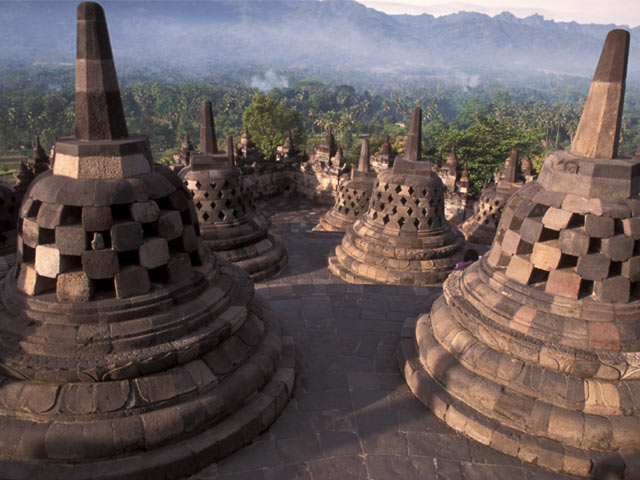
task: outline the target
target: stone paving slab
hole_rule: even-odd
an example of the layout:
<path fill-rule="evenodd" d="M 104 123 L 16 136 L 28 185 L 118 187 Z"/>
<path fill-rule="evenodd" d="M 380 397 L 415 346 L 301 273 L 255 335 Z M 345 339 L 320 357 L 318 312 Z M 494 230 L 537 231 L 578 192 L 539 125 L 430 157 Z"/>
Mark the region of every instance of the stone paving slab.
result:
<path fill-rule="evenodd" d="M 442 289 L 438 287 L 367 285 L 349 285 L 331 274 L 327 267 L 327 257 L 341 240 L 342 233 L 310 231 L 328 207 L 289 197 L 281 197 L 262 203 L 261 208 L 272 217 L 274 235 L 286 246 L 290 257 L 289 264 L 281 274 L 271 280 L 256 284 L 257 291 L 268 301 L 279 316 L 287 333 L 294 338 L 298 373 L 294 395 L 283 413 L 270 429 L 251 444 L 222 461 L 193 476 L 190 480 L 332 480 L 436 479 L 441 480 L 559 480 L 575 478 L 554 473 L 526 464 L 459 435 L 439 420 L 411 394 L 396 366 L 395 353 L 405 318 L 426 311 Z"/>

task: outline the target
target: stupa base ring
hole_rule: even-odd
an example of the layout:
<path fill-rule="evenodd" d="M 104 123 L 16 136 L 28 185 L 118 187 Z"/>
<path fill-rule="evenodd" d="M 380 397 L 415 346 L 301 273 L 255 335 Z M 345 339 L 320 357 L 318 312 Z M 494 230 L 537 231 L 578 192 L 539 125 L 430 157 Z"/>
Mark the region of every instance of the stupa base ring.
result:
<path fill-rule="evenodd" d="M 401 331 L 401 337 L 397 353 L 398 366 L 413 394 L 441 420 L 458 432 L 474 440 L 500 452 L 553 471 L 591 478 L 609 478 L 605 475 L 615 474 L 613 478 L 640 479 L 640 453 L 625 453 L 578 448 L 547 438 L 530 434 L 510 427 L 488 417 L 452 395 L 426 370 L 421 361 L 419 348 L 416 342 L 416 328 L 421 324 L 420 341 L 429 344 L 429 348 L 441 350 L 437 353 L 444 358 L 451 355 L 434 339 L 429 313 L 418 317 L 411 317 L 406 319 Z"/>

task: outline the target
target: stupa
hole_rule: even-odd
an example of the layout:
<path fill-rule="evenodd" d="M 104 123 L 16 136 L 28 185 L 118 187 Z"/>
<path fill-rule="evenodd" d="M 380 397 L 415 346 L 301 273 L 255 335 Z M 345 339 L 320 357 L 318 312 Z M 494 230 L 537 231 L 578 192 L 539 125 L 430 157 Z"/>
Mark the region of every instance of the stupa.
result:
<path fill-rule="evenodd" d="M 18 241 L 17 275 L 8 275 L 0 286 L 0 475 L 4 479 L 44 478 L 113 479 L 177 479 L 193 473 L 239 448 L 268 427 L 288 401 L 293 381 L 292 353 L 275 317 L 254 294 L 252 282 L 243 271 L 201 249 L 196 214 L 190 196 L 177 175 L 167 168 L 153 164 L 146 136 L 128 134 L 103 10 L 99 4 L 86 2 L 77 7 L 77 31 L 75 137 L 57 140 L 55 167 L 36 178 L 21 207 Z"/>
<path fill-rule="evenodd" d="M 287 259 L 286 249 L 276 242 L 269 232 L 270 222 L 258 211 L 254 199 L 254 184 L 243 177 L 242 172 L 235 165 L 233 154 L 234 148 L 233 142 L 228 140 L 227 152 L 218 150 L 215 141 L 215 132 L 210 101 L 203 101 L 201 113 L 201 152 L 192 154 L 192 165 L 184 169 L 179 174 L 193 197 L 203 241 L 213 251 L 245 270 L 255 281 L 260 280 L 279 273 L 286 265 Z"/>
<path fill-rule="evenodd" d="M 237 163 L 241 165 L 245 165 L 260 169 L 268 168 L 268 166 L 274 162 L 267 162 L 263 154 L 251 138 L 248 128 L 245 126 L 245 131 L 241 136 L 241 140 L 236 146 L 235 151 L 237 154 Z"/>
<path fill-rule="evenodd" d="M 468 242 L 483 244 L 491 244 L 495 235 L 506 201 L 525 183 L 517 175 L 517 168 L 518 152 L 516 148 L 512 148 L 510 155 L 506 160 L 504 167 L 494 174 L 495 182 L 482 189 L 479 200 L 475 206 L 473 215 L 460 225 L 460 230 Z"/>
<path fill-rule="evenodd" d="M 617 154 L 629 44 L 629 32 L 615 29 L 608 34 L 570 153 L 558 150 L 547 155 L 538 180 L 525 185 L 508 200 L 490 253 L 464 270 L 455 272 L 445 282 L 443 295 L 435 301 L 429 314 L 406 320 L 398 359 L 412 392 L 452 428 L 502 452 L 556 471 L 595 478 L 640 478 L 640 340 L 640 255 L 640 150 L 633 159 L 618 159 Z"/>
<path fill-rule="evenodd" d="M 321 219 L 319 223 L 313 230 L 344 232 L 348 226 L 354 223 L 360 216 L 366 212 L 370 201 L 371 194 L 376 178 L 376 173 L 369 170 L 369 142 L 367 138 L 362 141 L 361 152 L 357 169 L 352 169 L 350 179 L 344 180 L 339 185 L 337 202 L 334 205 Z"/>
<path fill-rule="evenodd" d="M 36 136 L 33 144 L 32 155 L 26 162 L 21 162 L 18 167 L 18 169 L 14 174 L 14 178 L 16 179 L 15 190 L 20 204 L 26 192 L 34 178 L 39 174 L 50 169 L 50 160 L 41 145 L 39 136 Z"/>
<path fill-rule="evenodd" d="M 341 244 L 336 247 L 335 256 L 329 258 L 329 267 L 332 272 L 349 282 L 356 283 L 374 282 L 418 285 L 435 283 L 443 281 L 455 266 L 463 241 L 458 232 L 449 225 L 444 216 L 444 187 L 441 180 L 431 169 L 430 162 L 421 160 L 421 108 L 415 107 L 413 113 L 404 158 L 395 160 L 394 167 L 378 173 L 367 212 L 347 229 Z"/>
<path fill-rule="evenodd" d="M 190 165 L 191 159 L 191 154 L 194 150 L 194 147 L 187 132 L 186 138 L 182 141 L 180 149 L 177 153 L 173 155 L 173 163 L 169 166 L 173 171 L 177 173 L 185 167 Z"/>
<path fill-rule="evenodd" d="M 335 140 L 330 127 L 329 127 L 325 136 L 325 141 L 314 148 L 314 152 L 310 157 L 308 162 L 304 163 L 301 168 L 302 172 L 302 179 L 298 186 L 298 192 L 309 198 L 312 198 L 329 205 L 333 205 L 337 199 L 338 194 L 338 190 L 342 175 L 346 173 L 347 167 L 342 151 Z"/>
<path fill-rule="evenodd" d="M 16 262 L 16 229 L 18 216 L 19 204 L 18 197 L 14 188 L 5 183 L 0 182 L 0 279 L 4 278 Z"/>
<path fill-rule="evenodd" d="M 388 135 L 384 143 L 383 143 L 379 152 L 371 157 L 371 166 L 374 171 L 379 172 L 385 169 L 392 167 L 395 158 L 392 152 L 389 136 Z"/>
<path fill-rule="evenodd" d="M 445 187 L 445 216 L 447 220 L 455 224 L 461 223 L 466 216 L 470 198 L 470 184 L 469 173 L 466 169 L 461 172 L 458 171 L 459 167 L 459 162 L 455 150 L 455 145 L 453 145 L 444 165 L 438 169 L 434 169 L 441 179 Z"/>

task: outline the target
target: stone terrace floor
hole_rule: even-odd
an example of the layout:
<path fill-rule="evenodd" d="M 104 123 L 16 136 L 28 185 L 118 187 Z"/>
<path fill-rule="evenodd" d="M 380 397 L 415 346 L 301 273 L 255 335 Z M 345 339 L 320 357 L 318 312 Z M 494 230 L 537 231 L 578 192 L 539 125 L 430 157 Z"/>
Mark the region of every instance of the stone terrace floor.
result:
<path fill-rule="evenodd" d="M 252 443 L 229 457 L 194 476 L 190 480 L 330 480 L 370 479 L 507 480 L 549 480 L 574 478 L 557 474 L 526 464 L 459 435 L 440 421 L 410 393 L 396 365 L 395 352 L 401 327 L 406 317 L 426 311 L 442 289 L 438 287 L 425 287 L 370 285 L 350 285 L 330 273 L 327 267 L 327 258 L 341 239 L 342 233 L 312 232 L 312 228 L 327 208 L 295 197 L 279 197 L 262 203 L 262 208 L 272 219 L 272 232 L 288 249 L 289 263 L 285 270 L 275 278 L 256 284 L 256 289 L 270 304 L 295 342 L 297 375 L 295 392 L 284 412 L 269 429 Z"/>

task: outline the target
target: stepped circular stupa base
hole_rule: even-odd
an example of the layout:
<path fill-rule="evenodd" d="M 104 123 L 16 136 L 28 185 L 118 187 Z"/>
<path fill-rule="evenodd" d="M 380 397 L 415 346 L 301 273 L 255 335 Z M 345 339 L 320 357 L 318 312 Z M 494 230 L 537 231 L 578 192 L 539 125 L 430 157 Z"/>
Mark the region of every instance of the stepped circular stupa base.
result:
<path fill-rule="evenodd" d="M 356 218 L 352 218 L 341 214 L 332 209 L 331 209 L 322 217 L 317 225 L 313 229 L 313 231 L 343 232 L 351 225 L 352 225 Z"/>
<path fill-rule="evenodd" d="M 373 282 L 406 285 L 425 285 L 443 282 L 460 259 L 460 251 L 463 245 L 463 238 L 450 229 L 432 230 L 430 235 L 422 237 L 395 237 L 393 243 L 387 242 L 384 236 L 375 232 L 363 221 L 359 221 L 348 228 L 341 244 L 336 247 L 335 256 L 329 257 L 329 270 L 349 283 L 369 283 Z"/>
<path fill-rule="evenodd" d="M 55 303 L 55 293 L 31 297 L 19 291 L 11 281 L 2 282 L 3 305 L 0 314 L 4 355 L 0 364 L 0 422 L 3 432 L 0 442 L 0 469 L 3 479 L 44 478 L 147 479 L 182 478 L 234 452 L 269 427 L 285 407 L 292 392 L 294 379 L 293 345 L 290 337 L 283 337 L 280 326 L 272 311 L 253 292 L 252 281 L 239 268 L 212 256 L 187 280 L 166 287 L 155 286 L 148 294 L 134 297 L 125 306 L 115 299 L 98 300 L 86 305 Z M 75 329 L 83 356 L 69 357 L 72 348 L 63 340 Z M 21 318 L 38 319 L 31 329 L 15 323 L 16 309 L 27 307 Z M 105 323 L 95 323 L 96 312 L 101 312 Z M 172 304 L 172 315 L 165 313 Z M 23 338 L 17 348 L 16 337 Z"/>
<path fill-rule="evenodd" d="M 265 217 L 256 213 L 247 221 L 239 224 L 201 225 L 201 229 L 203 241 L 212 251 L 241 268 L 256 282 L 276 275 L 284 269 L 288 262 L 288 256 L 285 248 L 275 240 L 273 236 L 268 232 L 269 222 Z"/>

